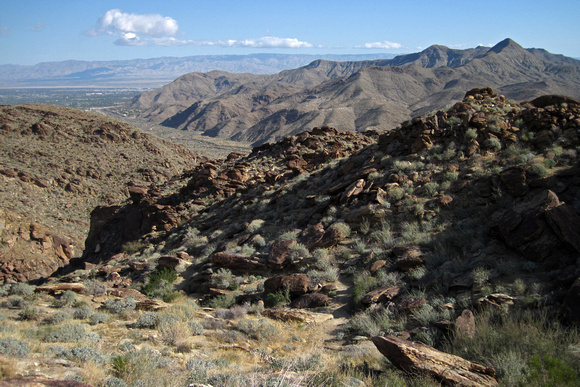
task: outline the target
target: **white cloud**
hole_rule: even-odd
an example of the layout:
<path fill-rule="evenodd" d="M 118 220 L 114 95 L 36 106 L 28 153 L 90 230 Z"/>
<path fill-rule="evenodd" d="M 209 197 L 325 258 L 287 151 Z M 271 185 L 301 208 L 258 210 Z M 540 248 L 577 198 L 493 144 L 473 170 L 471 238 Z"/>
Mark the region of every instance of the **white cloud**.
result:
<path fill-rule="evenodd" d="M 174 36 L 178 33 L 179 27 L 177 21 L 170 17 L 165 17 L 158 14 L 148 14 L 144 15 L 124 13 L 119 9 L 111 9 L 99 18 L 96 27 L 86 32 L 91 36 L 96 36 L 105 34 L 119 37 L 113 44 L 121 46 L 181 46 L 185 45 L 256 48 L 308 48 L 315 47 L 310 43 L 302 41 L 295 38 L 282 38 L 269 36 L 255 39 L 247 39 L 239 40 L 235 39 L 212 41 L 178 40 Z"/>
<path fill-rule="evenodd" d="M 315 46 L 308 42 L 301 41 L 294 38 L 282 38 L 269 36 L 255 39 L 247 39 L 239 40 L 233 39 L 214 41 L 200 41 L 194 42 L 195 45 L 202 46 L 238 47 L 259 48 L 310 48 Z"/>
<path fill-rule="evenodd" d="M 121 45 L 156 45 L 162 43 L 177 34 L 179 27 L 175 19 L 157 14 L 139 14 L 125 13 L 118 9 L 111 9 L 99 18 L 96 27 L 86 32 L 91 36 L 96 36 L 104 34 L 120 36 L 114 44 Z M 148 38 L 142 40 L 141 36 L 147 36 Z"/>
<path fill-rule="evenodd" d="M 371 49 L 399 49 L 404 47 L 399 43 L 392 42 L 386 41 L 382 41 L 384 42 L 376 42 L 366 43 L 362 45 L 358 46 L 354 47 L 356 48 Z"/>

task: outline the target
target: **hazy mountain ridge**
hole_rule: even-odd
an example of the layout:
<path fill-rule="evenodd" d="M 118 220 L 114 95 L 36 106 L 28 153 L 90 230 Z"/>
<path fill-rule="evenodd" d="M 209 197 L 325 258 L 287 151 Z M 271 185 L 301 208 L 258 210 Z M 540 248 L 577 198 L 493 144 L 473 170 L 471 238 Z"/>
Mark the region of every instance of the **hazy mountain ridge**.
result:
<path fill-rule="evenodd" d="M 184 74 L 192 72 L 208 72 L 214 70 L 227 71 L 231 73 L 273 74 L 284 70 L 303 66 L 319 58 L 338 61 L 361 60 L 379 58 L 391 58 L 395 55 L 389 54 L 330 55 L 280 54 L 252 54 L 250 55 L 206 55 L 182 57 L 166 57 L 145 59 L 102 61 L 81 61 L 71 60 L 59 62 L 45 62 L 30 66 L 20 65 L 0 65 L 0 87 L 77 86 L 99 85 L 144 87 L 157 86 L 167 83 Z"/>
<path fill-rule="evenodd" d="M 384 131 L 392 129 L 401 121 L 442 108 L 461 98 L 464 91 L 475 87 L 488 86 L 498 90 L 509 98 L 520 100 L 531 99 L 543 94 L 561 94 L 580 98 L 580 61 L 538 49 L 526 50 L 509 38 L 491 48 L 481 47 L 458 51 L 437 44 L 418 53 L 399 56 L 394 59 L 356 62 L 333 62 L 318 60 L 296 70 L 286 70 L 278 74 L 258 76 L 242 86 L 229 88 L 220 94 L 218 89 L 186 107 L 181 101 L 172 102 L 168 94 L 179 90 L 180 95 L 195 94 L 202 84 L 186 83 L 184 76 L 160 89 L 144 93 L 146 98 L 135 99 L 132 106 L 142 110 L 141 117 L 178 129 L 200 131 L 206 135 L 253 142 L 259 144 L 268 141 L 274 141 L 314 126 L 334 125 L 340 130 L 363 131 L 369 129 Z M 220 75 L 220 81 L 240 82 L 240 74 Z M 142 103 L 145 99 L 152 102 L 148 104 Z"/>

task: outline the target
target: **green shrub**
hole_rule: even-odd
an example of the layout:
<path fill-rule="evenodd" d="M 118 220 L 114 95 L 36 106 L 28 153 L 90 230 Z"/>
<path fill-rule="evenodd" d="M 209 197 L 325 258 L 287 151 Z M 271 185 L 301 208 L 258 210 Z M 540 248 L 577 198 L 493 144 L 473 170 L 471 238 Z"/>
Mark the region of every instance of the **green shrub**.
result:
<path fill-rule="evenodd" d="M 548 173 L 549 173 L 547 169 L 543 164 L 539 163 L 534 163 L 527 171 L 531 176 L 535 177 L 542 178 L 548 175 Z"/>
<path fill-rule="evenodd" d="M 496 151 L 501 149 L 501 143 L 498 139 L 494 138 L 490 138 L 484 141 L 484 146 L 488 149 L 493 150 L 491 151 Z"/>
<path fill-rule="evenodd" d="M 236 329 L 246 334 L 253 339 L 258 340 L 271 341 L 280 336 L 280 332 L 279 328 L 274 325 L 264 318 L 258 319 L 260 320 L 244 319 L 239 321 Z"/>
<path fill-rule="evenodd" d="M 121 248 L 121 250 L 125 253 L 129 255 L 132 255 L 144 249 L 147 245 L 147 243 L 143 241 L 135 240 L 137 241 L 129 241 L 124 244 Z"/>
<path fill-rule="evenodd" d="M 236 301 L 236 295 L 234 294 L 225 294 L 223 295 L 217 296 L 212 298 L 209 302 L 209 306 L 216 309 L 218 308 L 222 308 L 227 309 L 234 305 Z"/>
<path fill-rule="evenodd" d="M 566 364 L 560 359 L 558 357 L 546 355 L 540 357 L 539 355 L 533 355 L 527 360 L 528 370 L 526 378 L 526 382 L 531 385 L 554 386 L 578 386 L 580 383 L 580 379 L 577 370 Z"/>
<path fill-rule="evenodd" d="M 465 138 L 468 140 L 476 139 L 478 136 L 477 130 L 474 128 L 470 128 L 465 131 Z"/>
<path fill-rule="evenodd" d="M 107 322 L 109 319 L 109 315 L 106 313 L 94 313 L 89 317 L 89 321 L 91 325 L 95 325 Z"/>
<path fill-rule="evenodd" d="M 47 323 L 52 324 L 58 324 L 64 321 L 71 320 L 72 316 L 68 313 L 63 311 L 60 311 L 55 313 L 47 319 Z"/>
<path fill-rule="evenodd" d="M 29 299 L 35 295 L 35 287 L 25 283 L 13 283 L 15 284 L 11 284 L 9 291 L 10 296 L 11 295 L 17 295 L 22 296 L 28 299 Z"/>
<path fill-rule="evenodd" d="M 204 331 L 203 325 L 195 321 L 188 321 L 187 324 L 189 327 L 190 331 L 192 335 L 202 335 Z"/>
<path fill-rule="evenodd" d="M 23 320 L 37 320 L 40 316 L 40 312 L 36 307 L 29 305 L 30 306 L 25 306 L 23 310 L 19 313 L 19 317 Z"/>
<path fill-rule="evenodd" d="M 152 298 L 160 298 L 167 302 L 172 296 L 173 291 L 174 287 L 173 284 L 177 279 L 177 274 L 175 269 L 169 268 L 164 268 L 156 272 L 151 275 L 148 281 L 143 288 L 143 293 Z"/>
<path fill-rule="evenodd" d="M 29 352 L 30 352 L 30 348 L 28 343 L 24 341 L 12 338 L 4 338 L 0 340 L 0 354 L 15 357 L 20 357 L 20 358 L 28 356 Z"/>
<path fill-rule="evenodd" d="M 84 306 L 75 310 L 73 315 L 75 319 L 86 319 L 90 317 L 94 312 L 93 309 L 88 306 Z"/>
<path fill-rule="evenodd" d="M 150 312 L 146 312 L 140 316 L 139 317 L 134 325 L 138 328 L 153 328 L 155 327 L 157 323 L 159 318 L 157 313 Z"/>
<path fill-rule="evenodd" d="M 290 303 L 290 297 L 289 290 L 287 287 L 277 291 L 273 293 L 268 293 L 264 298 L 264 305 L 269 308 L 282 306 Z"/>
<path fill-rule="evenodd" d="M 85 338 L 86 334 L 85 327 L 84 325 L 76 324 L 67 324 L 59 327 L 54 330 L 47 332 L 44 336 L 44 341 L 49 342 L 72 342 L 79 341 Z"/>

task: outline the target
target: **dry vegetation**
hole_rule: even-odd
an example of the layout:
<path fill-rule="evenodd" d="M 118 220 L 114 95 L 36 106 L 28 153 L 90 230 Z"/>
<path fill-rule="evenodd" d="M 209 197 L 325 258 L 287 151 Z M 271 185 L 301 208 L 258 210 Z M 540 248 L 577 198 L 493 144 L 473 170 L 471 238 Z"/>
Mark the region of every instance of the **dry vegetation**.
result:
<path fill-rule="evenodd" d="M 319 128 L 255 149 L 251 153 L 205 163 L 169 183 L 131 192 L 133 200 L 95 228 L 80 266 L 71 266 L 49 282 L 83 284 L 84 292 L 51 296 L 28 284 L 4 285 L 1 291 L 0 351 L 3 376 L 41 374 L 48 378 L 73 378 L 98 386 L 187 386 L 190 382 L 218 386 L 436 386 L 441 382 L 433 375 L 401 371 L 379 354 L 369 337 L 391 335 L 416 341 L 494 368 L 500 385 L 578 385 L 580 337 L 574 312 L 574 282 L 578 276 L 578 163 L 580 121 L 577 101 L 555 97 L 519 104 L 494 94 L 491 89 L 478 89 L 446 111 L 408 121 L 389 133 L 342 134 L 330 128 Z M 142 232 L 135 238 L 122 238 L 128 223 Z"/>

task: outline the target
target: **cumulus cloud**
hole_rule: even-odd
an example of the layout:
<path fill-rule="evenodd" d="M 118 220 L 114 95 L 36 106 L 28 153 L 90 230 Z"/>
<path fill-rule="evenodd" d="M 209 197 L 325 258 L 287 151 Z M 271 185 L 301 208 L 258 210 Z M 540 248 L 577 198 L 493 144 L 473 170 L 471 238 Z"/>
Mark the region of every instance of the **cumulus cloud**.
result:
<path fill-rule="evenodd" d="M 86 33 L 91 36 L 106 35 L 119 36 L 114 45 L 125 46 L 181 46 L 186 45 L 232 47 L 263 48 L 308 48 L 315 47 L 310 43 L 302 41 L 295 38 L 283 38 L 270 36 L 254 39 L 235 39 L 211 41 L 181 40 L 174 37 L 178 34 L 179 27 L 177 21 L 170 17 L 165 17 L 158 14 L 133 14 L 123 12 L 119 9 L 111 9 L 99 18 L 96 26 Z"/>
<path fill-rule="evenodd" d="M 177 21 L 171 17 L 167 17 L 157 14 L 136 14 L 123 12 L 119 9 L 111 9 L 99 18 L 96 27 L 86 32 L 91 36 L 96 36 L 104 34 L 119 36 L 115 44 L 120 45 L 167 45 L 167 42 L 180 42 L 176 39 L 172 37 L 177 34 L 179 27 Z"/>
<path fill-rule="evenodd" d="M 376 42 L 366 43 L 362 45 L 358 46 L 355 47 L 357 48 L 370 49 L 399 49 L 404 47 L 399 43 L 392 42 L 386 41 L 382 41 L 384 42 Z"/>

